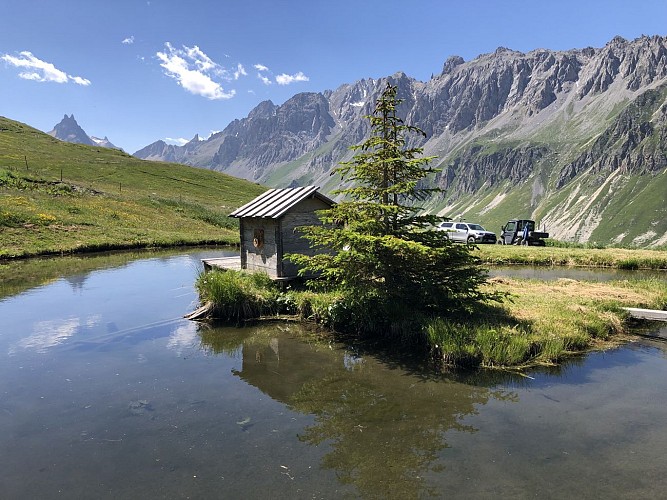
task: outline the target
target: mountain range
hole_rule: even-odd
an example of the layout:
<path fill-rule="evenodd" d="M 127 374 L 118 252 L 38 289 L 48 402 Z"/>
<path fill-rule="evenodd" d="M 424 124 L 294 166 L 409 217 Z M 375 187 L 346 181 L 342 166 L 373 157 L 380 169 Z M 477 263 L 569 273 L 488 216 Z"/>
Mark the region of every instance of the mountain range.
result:
<path fill-rule="evenodd" d="M 425 209 L 453 218 L 479 222 L 494 230 L 510 218 L 532 218 L 555 238 L 566 241 L 651 247 L 667 245 L 667 37 L 644 36 L 630 41 L 617 36 L 601 48 L 587 48 L 562 51 L 539 49 L 525 53 L 503 48 L 468 61 L 456 56 L 447 59 L 440 74 L 423 83 L 400 72 L 381 79 L 364 79 L 321 93 L 299 93 L 281 105 L 263 101 L 244 118 L 232 121 L 222 131 L 203 141 L 196 136 L 182 147 L 158 141 L 134 153 L 139 158 L 172 161 L 217 170 L 271 186 L 298 186 L 317 183 L 327 194 L 339 187 L 341 180 L 330 172 L 339 162 L 351 159 L 350 146 L 362 142 L 369 132 L 366 118 L 388 81 L 398 86 L 399 117 L 425 131 L 427 138 L 413 137 L 411 145 L 424 147 L 424 154 L 438 156 L 430 165 L 441 170 L 429 182 L 444 189 L 444 194 L 431 198 Z"/>
<path fill-rule="evenodd" d="M 66 142 L 97 146 L 115 149 L 121 149 L 110 142 L 106 136 L 101 139 L 93 136 L 89 136 L 78 124 L 73 114 L 68 117 L 66 113 L 63 118 L 48 134 L 58 139 Z"/>

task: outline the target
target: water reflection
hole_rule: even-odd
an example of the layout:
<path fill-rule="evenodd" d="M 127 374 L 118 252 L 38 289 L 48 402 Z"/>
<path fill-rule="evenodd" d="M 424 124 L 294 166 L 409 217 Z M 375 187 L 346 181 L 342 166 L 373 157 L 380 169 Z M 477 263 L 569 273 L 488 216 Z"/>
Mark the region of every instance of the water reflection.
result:
<path fill-rule="evenodd" d="M 5 297 L 12 296 L 38 286 L 46 285 L 62 278 L 70 284 L 73 290 L 81 291 L 84 287 L 90 273 L 106 269 L 118 268 L 140 259 L 154 259 L 160 263 L 173 266 L 175 256 L 192 260 L 194 266 L 202 258 L 209 256 L 226 256 L 237 255 L 237 251 L 233 249 L 214 248 L 209 250 L 193 249 L 190 256 L 181 249 L 154 249 L 104 252 L 53 257 L 43 257 L 0 262 L 0 301 Z"/>
<path fill-rule="evenodd" d="M 176 352 L 180 356 L 184 351 L 188 351 L 192 349 L 192 347 L 198 345 L 199 341 L 197 324 L 193 322 L 189 322 L 184 324 L 178 324 L 170 334 L 166 347 Z"/>
<path fill-rule="evenodd" d="M 14 291 L 0 300 L 0 450 L 0 484 L 3 498 L 301 498 L 454 496 L 461 498 L 496 497 L 658 497 L 667 487 L 663 469 L 667 434 L 658 424 L 667 418 L 667 380 L 666 342 L 636 342 L 617 350 L 578 357 L 563 365 L 522 374 L 491 370 L 438 375 L 401 354 L 342 345 L 296 324 L 273 323 L 240 329 L 201 325 L 181 319 L 197 298 L 192 286 L 201 253 L 142 258 L 99 257 L 97 270 L 90 260 L 25 263 L 25 281 L 10 279 Z"/>
<path fill-rule="evenodd" d="M 233 374 L 278 401 L 301 413 L 315 415 L 315 422 L 305 427 L 299 435 L 299 440 L 312 446 L 326 445 L 330 449 L 322 459 L 321 467 L 334 471 L 342 484 L 353 485 L 365 497 L 379 497 L 408 498 L 438 493 L 438 487 L 426 479 L 430 473 L 440 471 L 445 467 L 439 460 L 439 452 L 448 446 L 444 435 L 450 431 L 474 433 L 478 430 L 472 425 L 463 424 L 461 419 L 474 414 L 491 398 L 508 402 L 517 401 L 517 395 L 513 391 L 497 390 L 466 384 L 418 371 L 412 373 L 394 368 L 377 357 L 355 353 L 339 345 L 313 337 L 299 325 L 271 325 L 255 328 L 251 337 L 241 336 L 226 328 L 203 328 L 200 334 L 203 347 L 215 353 L 242 354 L 242 367 Z"/>
<path fill-rule="evenodd" d="M 9 354 L 12 355 L 21 349 L 28 350 L 33 350 L 39 353 L 44 353 L 50 348 L 61 344 L 73 336 L 79 334 L 84 334 L 86 330 L 91 330 L 99 324 L 101 319 L 100 315 L 92 315 L 85 318 L 75 317 L 38 321 L 32 325 L 33 333 L 27 337 L 23 337 L 9 348 Z"/>
<path fill-rule="evenodd" d="M 551 281 L 564 278 L 582 281 L 599 281 L 603 282 L 621 280 L 650 279 L 667 280 L 667 272 L 663 270 L 630 270 L 606 268 L 553 267 L 539 266 L 514 265 L 512 266 L 489 266 L 489 276 L 507 276 L 517 278 Z"/>

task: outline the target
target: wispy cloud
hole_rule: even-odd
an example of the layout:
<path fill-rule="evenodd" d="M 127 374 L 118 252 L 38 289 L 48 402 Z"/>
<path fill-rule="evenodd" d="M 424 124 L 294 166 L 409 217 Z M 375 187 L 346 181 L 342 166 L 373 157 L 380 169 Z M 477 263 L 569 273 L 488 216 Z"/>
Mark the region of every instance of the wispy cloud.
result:
<path fill-rule="evenodd" d="M 19 78 L 41 82 L 47 82 L 64 83 L 73 82 L 79 85 L 86 86 L 91 84 L 90 80 L 84 78 L 79 76 L 72 76 L 57 68 L 53 64 L 40 60 L 28 51 L 19 52 L 19 57 L 6 54 L 2 55 L 0 59 L 15 67 L 22 68 L 26 70 L 19 73 Z"/>
<path fill-rule="evenodd" d="M 232 98 L 235 94 L 235 90 L 225 91 L 220 83 L 214 79 L 230 80 L 234 78 L 231 74 L 206 55 L 198 46 L 190 47 L 185 46 L 181 49 L 176 49 L 168 41 L 165 45 L 166 50 L 156 54 L 160 61 L 166 75 L 176 80 L 179 85 L 189 92 L 213 100 Z"/>
<path fill-rule="evenodd" d="M 247 73 L 243 65 L 239 63 L 235 72 L 234 73 L 234 80 L 238 80 L 241 76 L 247 76 Z"/>
<path fill-rule="evenodd" d="M 265 85 L 271 85 L 272 83 L 273 82 L 269 78 L 265 76 L 260 73 L 258 73 L 257 76 Z"/>
<path fill-rule="evenodd" d="M 271 85 L 272 83 L 271 79 L 263 73 L 270 71 L 268 67 L 264 65 L 260 64 L 255 64 L 254 67 L 258 72 L 257 73 L 257 78 L 265 85 Z"/>
<path fill-rule="evenodd" d="M 130 45 L 133 44 L 135 39 L 133 35 L 131 36 L 126 38 L 122 40 L 122 44 Z"/>
<path fill-rule="evenodd" d="M 281 85 L 288 85 L 295 82 L 309 81 L 309 78 L 302 72 L 298 72 L 295 74 L 291 75 L 284 73 L 280 74 L 275 77 L 275 82 Z M 257 78 L 261 80 L 264 85 L 271 85 L 273 82 L 271 78 L 267 73 L 272 74 L 271 70 L 267 66 L 258 63 L 253 66 L 257 71 Z"/>
<path fill-rule="evenodd" d="M 166 143 L 175 145 L 182 146 L 191 141 L 193 139 L 177 138 L 173 138 L 167 137 L 163 139 Z M 220 132 L 220 130 L 210 130 L 209 134 L 205 137 L 199 136 L 199 141 L 204 141 L 210 139 L 214 135 Z"/>
<path fill-rule="evenodd" d="M 297 82 L 309 81 L 309 78 L 301 72 L 297 72 L 297 73 L 293 75 L 289 75 L 284 73 L 276 76 L 276 82 L 280 85 L 288 85 L 292 83 Z"/>
<path fill-rule="evenodd" d="M 163 140 L 168 144 L 172 144 L 175 145 L 182 146 L 189 142 L 189 139 L 181 138 L 170 138 L 168 137 Z"/>

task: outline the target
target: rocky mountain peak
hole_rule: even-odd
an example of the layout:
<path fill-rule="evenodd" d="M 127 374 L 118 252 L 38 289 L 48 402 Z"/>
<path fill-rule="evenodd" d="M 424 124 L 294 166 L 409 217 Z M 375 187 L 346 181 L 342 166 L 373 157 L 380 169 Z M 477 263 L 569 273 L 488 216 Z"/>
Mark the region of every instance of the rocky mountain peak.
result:
<path fill-rule="evenodd" d="M 249 112 L 248 119 L 263 118 L 269 118 L 275 114 L 276 106 L 270 100 L 266 100 L 261 102 L 254 108 Z"/>
<path fill-rule="evenodd" d="M 48 134 L 62 141 L 66 142 L 117 149 L 120 149 L 109 141 L 107 136 L 102 139 L 88 135 L 80 126 L 72 113 L 69 117 L 66 113 L 63 118 Z"/>
<path fill-rule="evenodd" d="M 191 141 L 183 148 L 156 143 L 134 154 L 138 157 L 179 161 L 278 186 L 320 183 L 325 191 L 339 187 L 329 173 L 335 165 L 352 157 L 349 147 L 362 142 L 369 132 L 367 116 L 388 82 L 398 86 L 398 116 L 428 134 L 411 139 L 410 146 L 423 146 L 425 154 L 436 156 L 441 173 L 435 181 L 447 191 L 445 196 L 430 206 L 452 216 L 455 209 L 484 221 L 495 213 L 533 216 L 538 213 L 552 225 L 553 235 L 584 242 L 598 234 L 610 241 L 605 220 L 601 214 L 615 203 L 606 198 L 598 204 L 594 195 L 609 178 L 620 185 L 625 176 L 651 176 L 651 186 L 667 186 L 667 117 L 667 38 L 656 36 L 630 40 L 617 36 L 602 47 L 558 51 L 540 48 L 525 53 L 503 47 L 466 62 L 460 55 L 447 58 L 440 74 L 423 83 L 401 72 L 379 79 L 364 79 L 320 93 L 300 93 L 278 106 L 267 100 L 257 105 L 245 118 L 235 120 L 220 132 L 203 141 Z M 650 213 L 658 214 L 640 241 L 667 242 L 667 208 L 662 195 Z M 638 236 L 615 234 L 619 242 L 632 242 Z M 578 203 L 585 192 L 595 201 Z M 613 228 L 626 227 L 616 219 Z M 557 199 L 558 190 L 569 193 Z M 623 210 L 630 206 L 629 199 L 623 205 Z"/>
<path fill-rule="evenodd" d="M 455 55 L 449 57 L 444 64 L 441 74 L 445 74 L 450 73 L 458 66 L 459 66 L 465 62 L 462 56 Z"/>
<path fill-rule="evenodd" d="M 85 132 L 79 125 L 75 119 L 73 114 L 69 117 L 66 113 L 62 120 L 57 124 L 54 127 L 48 134 L 62 141 L 90 145 L 94 145 L 96 144 Z"/>

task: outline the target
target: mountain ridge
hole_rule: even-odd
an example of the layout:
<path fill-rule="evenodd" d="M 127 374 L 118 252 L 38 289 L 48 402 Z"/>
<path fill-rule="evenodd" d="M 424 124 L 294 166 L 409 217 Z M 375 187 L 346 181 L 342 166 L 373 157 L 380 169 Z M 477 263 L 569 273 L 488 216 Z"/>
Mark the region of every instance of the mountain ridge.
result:
<path fill-rule="evenodd" d="M 367 115 L 387 82 L 397 85 L 402 102 L 397 111 L 405 122 L 425 130 L 428 139 L 412 138 L 410 144 L 423 147 L 425 154 L 439 157 L 431 165 L 443 170 L 431 181 L 447 191 L 429 202 L 427 209 L 452 217 L 480 220 L 494 227 L 513 215 L 539 219 L 556 238 L 570 241 L 646 245 L 667 245 L 667 156 L 667 106 L 667 39 L 660 36 L 645 36 L 629 41 L 616 36 L 603 47 L 559 51 L 536 49 L 525 53 L 501 47 L 469 61 L 453 55 L 444 62 L 442 72 L 423 83 L 400 72 L 381 79 L 365 79 L 320 93 L 299 93 L 278 106 L 267 100 L 208 139 L 183 146 L 150 145 L 134 154 L 140 158 L 174 161 L 220 171 L 273 186 L 320 184 L 326 193 L 338 187 L 341 180 L 329 174 L 333 166 L 352 157 L 349 146 L 360 143 L 368 133 Z"/>

